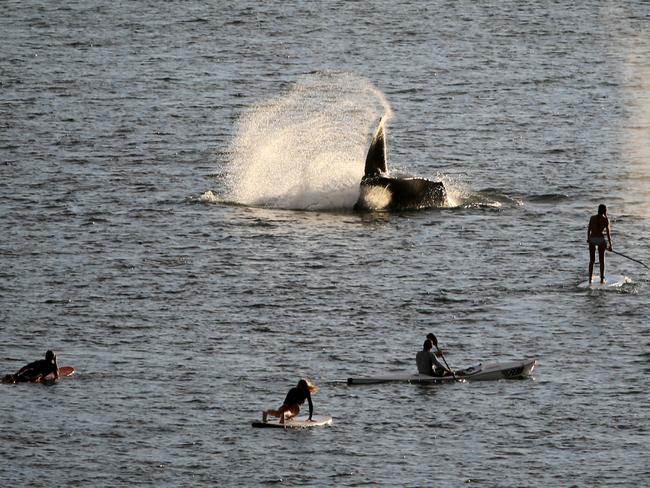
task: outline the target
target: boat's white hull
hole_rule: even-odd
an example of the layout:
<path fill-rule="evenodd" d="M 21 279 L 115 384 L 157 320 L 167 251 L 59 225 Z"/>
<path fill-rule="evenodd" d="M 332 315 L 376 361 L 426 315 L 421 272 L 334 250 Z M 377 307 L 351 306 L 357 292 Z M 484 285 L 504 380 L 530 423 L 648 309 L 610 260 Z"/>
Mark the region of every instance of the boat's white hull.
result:
<path fill-rule="evenodd" d="M 389 375 L 378 377 L 351 377 L 347 379 L 348 385 L 373 384 L 394 382 L 417 383 L 436 383 L 451 382 L 459 380 L 464 381 L 491 381 L 505 379 L 519 379 L 529 377 L 537 363 L 537 359 L 522 359 L 496 363 L 479 364 L 465 369 L 456 371 L 456 378 L 450 376 L 440 377 L 436 377 L 419 374 L 403 374 Z"/>

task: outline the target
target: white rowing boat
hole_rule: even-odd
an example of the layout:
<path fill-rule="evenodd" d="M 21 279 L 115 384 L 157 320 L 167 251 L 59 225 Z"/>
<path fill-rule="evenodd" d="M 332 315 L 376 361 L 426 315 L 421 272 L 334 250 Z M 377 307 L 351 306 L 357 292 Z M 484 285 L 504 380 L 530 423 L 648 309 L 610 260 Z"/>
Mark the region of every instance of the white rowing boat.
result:
<path fill-rule="evenodd" d="M 452 376 L 438 377 L 430 376 L 422 374 L 400 374 L 375 377 L 351 377 L 347 379 L 347 385 L 353 385 L 374 384 L 395 382 L 416 383 L 437 383 L 452 382 L 457 380 L 464 381 L 489 381 L 505 379 L 519 379 L 529 377 L 537 363 L 537 359 L 523 359 L 519 360 L 511 360 L 506 362 L 479 364 L 460 370 L 455 371 L 456 379 Z"/>

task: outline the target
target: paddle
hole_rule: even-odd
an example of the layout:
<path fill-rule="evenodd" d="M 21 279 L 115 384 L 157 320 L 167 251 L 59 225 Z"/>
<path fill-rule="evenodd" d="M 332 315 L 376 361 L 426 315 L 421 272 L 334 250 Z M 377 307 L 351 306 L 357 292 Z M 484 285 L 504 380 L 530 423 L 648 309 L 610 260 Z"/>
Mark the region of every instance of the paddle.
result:
<path fill-rule="evenodd" d="M 455 374 L 455 373 L 449 366 L 442 352 L 438 347 L 436 343 L 436 349 L 440 354 L 441 357 L 447 368 L 451 373 L 454 380 L 458 381 L 458 379 Z"/>
<path fill-rule="evenodd" d="M 650 269 L 647 265 L 640 261 L 636 259 L 630 257 L 622 253 L 612 250 L 609 251 L 625 258 L 640 264 L 646 268 Z"/>
<path fill-rule="evenodd" d="M 452 378 L 453 376 L 454 380 L 458 381 L 458 379 L 455 374 L 454 372 L 449 366 L 441 350 L 439 349 L 437 339 L 434 334 L 430 334 L 426 337 L 431 340 L 436 349 L 443 361 L 448 370 L 452 373 Z"/>

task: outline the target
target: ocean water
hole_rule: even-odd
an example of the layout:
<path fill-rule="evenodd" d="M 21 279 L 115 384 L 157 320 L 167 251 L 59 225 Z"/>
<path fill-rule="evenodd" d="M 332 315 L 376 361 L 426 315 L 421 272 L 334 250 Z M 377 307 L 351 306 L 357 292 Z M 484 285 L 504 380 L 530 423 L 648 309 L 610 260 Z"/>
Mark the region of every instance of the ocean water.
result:
<path fill-rule="evenodd" d="M 650 485 L 648 458 L 650 344 L 648 271 L 635 262 L 608 254 L 607 269 L 632 279 L 619 292 L 578 290 L 587 273 L 586 224 L 600 202 L 608 205 L 615 249 L 648 264 L 650 255 L 650 11 L 647 2 L 303 2 L 26 2 L 3 3 L 0 78 L 0 366 L 6 374 L 52 349 L 78 372 L 54 385 L 3 385 L 0 389 L 0 486 L 327 486 L 634 487 Z M 423 211 L 353 214 L 367 146 L 380 117 L 386 116 L 390 171 L 444 180 L 452 198 L 448 207 Z M 529 380 L 421 386 L 400 384 L 347 387 L 346 377 L 414 371 L 414 358 L 427 332 L 434 332 L 454 368 L 494 360 L 536 356 L 540 363 Z M 263 409 L 276 408 L 301 376 L 319 385 L 314 412 L 333 416 L 333 427 L 300 432 L 250 428 Z"/>

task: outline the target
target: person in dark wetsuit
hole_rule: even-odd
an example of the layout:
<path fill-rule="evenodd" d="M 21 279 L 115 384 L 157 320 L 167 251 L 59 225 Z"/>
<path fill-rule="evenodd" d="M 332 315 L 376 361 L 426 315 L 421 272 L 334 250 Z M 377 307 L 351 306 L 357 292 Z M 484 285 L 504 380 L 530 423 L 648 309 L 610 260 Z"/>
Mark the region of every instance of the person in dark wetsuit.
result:
<path fill-rule="evenodd" d="M 277 410 L 269 410 L 263 411 L 262 420 L 266 424 L 268 415 L 280 417 L 280 423 L 283 424 L 285 420 L 295 416 L 299 413 L 301 405 L 307 400 L 309 405 L 309 420 L 312 421 L 313 406 L 311 394 L 317 392 L 318 388 L 305 379 L 301 379 L 298 383 L 296 387 L 290 389 L 281 407 Z"/>
<path fill-rule="evenodd" d="M 3 383 L 13 383 L 36 382 L 44 378 L 53 372 L 54 376 L 54 380 L 58 379 L 58 368 L 56 355 L 53 351 L 48 350 L 45 355 L 45 359 L 37 360 L 26 365 L 13 375 L 6 375 L 3 379 Z"/>
<path fill-rule="evenodd" d="M 589 253 L 590 257 L 589 264 L 589 282 L 591 285 L 595 258 L 595 253 L 596 247 L 598 247 L 601 284 L 605 282 L 605 250 L 612 252 L 612 248 L 610 231 L 611 229 L 609 220 L 607 214 L 607 207 L 602 203 L 598 208 L 598 214 L 591 217 L 589 223 L 587 231 L 587 241 L 589 245 Z M 605 232 L 607 239 L 607 243 L 603 234 Z"/>

